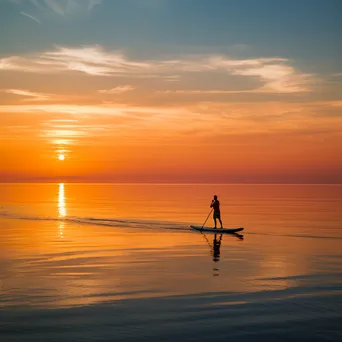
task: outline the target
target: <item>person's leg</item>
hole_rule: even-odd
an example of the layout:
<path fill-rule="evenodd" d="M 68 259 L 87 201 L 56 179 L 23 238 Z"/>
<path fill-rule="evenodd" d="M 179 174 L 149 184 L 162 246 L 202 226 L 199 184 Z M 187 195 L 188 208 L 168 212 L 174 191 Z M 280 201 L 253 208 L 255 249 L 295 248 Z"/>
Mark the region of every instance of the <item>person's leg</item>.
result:
<path fill-rule="evenodd" d="M 219 219 L 221 226 L 222 229 L 223 227 L 221 218 Z"/>
<path fill-rule="evenodd" d="M 216 228 L 217 224 L 217 220 L 215 216 L 214 218 L 214 223 L 215 227 L 213 228 Z"/>

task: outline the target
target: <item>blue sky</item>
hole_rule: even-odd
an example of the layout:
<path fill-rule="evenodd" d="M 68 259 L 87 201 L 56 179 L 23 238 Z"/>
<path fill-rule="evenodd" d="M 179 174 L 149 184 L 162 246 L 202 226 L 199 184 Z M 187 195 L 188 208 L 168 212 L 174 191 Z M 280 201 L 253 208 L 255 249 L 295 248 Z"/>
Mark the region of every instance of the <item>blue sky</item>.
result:
<path fill-rule="evenodd" d="M 26 0 L 22 1 L 2 0 L 0 6 L 0 27 L 1 53 L 18 52 L 49 47 L 53 44 L 100 44 L 115 48 L 123 48 L 137 54 L 158 53 L 171 50 L 182 52 L 193 49 L 198 51 L 211 48 L 217 51 L 231 51 L 231 46 L 245 44 L 249 49 L 236 49 L 235 54 L 292 57 L 305 64 L 304 60 L 316 61 L 317 65 L 325 69 L 329 69 L 328 61 L 332 63 L 331 67 L 337 67 L 337 62 L 342 56 L 341 44 L 342 38 L 342 24 L 340 17 L 342 10 L 342 2 L 338 0 L 303 0 L 299 1 L 289 0 L 228 0 L 105 0 L 91 2 L 93 7 L 88 11 L 89 0 L 73 2 L 85 3 L 78 8 L 74 6 L 68 13 L 62 14 L 56 10 L 58 6 L 63 9 L 68 0 Z M 24 15 L 24 13 L 36 18 L 37 22 Z M 324 57 L 324 62 L 318 61 Z"/>
<path fill-rule="evenodd" d="M 339 17 L 342 12 L 342 1 L 338 0 L 285 0 L 160 0 L 3 0 L 0 4 L 0 56 L 6 58 L 48 52 L 60 47 L 80 48 L 96 46 L 104 51 L 121 51 L 127 59 L 138 61 L 168 61 L 193 56 L 192 60 L 200 55 L 222 56 L 240 60 L 271 58 L 285 59 L 283 63 L 294 68 L 293 73 L 318 77 L 328 83 L 318 82 L 321 92 L 326 92 L 325 87 L 333 97 L 339 86 L 340 80 L 338 75 L 342 72 L 342 22 Z M 216 72 L 217 85 L 222 86 L 222 81 Z M 235 79 L 238 90 L 241 79 Z"/>

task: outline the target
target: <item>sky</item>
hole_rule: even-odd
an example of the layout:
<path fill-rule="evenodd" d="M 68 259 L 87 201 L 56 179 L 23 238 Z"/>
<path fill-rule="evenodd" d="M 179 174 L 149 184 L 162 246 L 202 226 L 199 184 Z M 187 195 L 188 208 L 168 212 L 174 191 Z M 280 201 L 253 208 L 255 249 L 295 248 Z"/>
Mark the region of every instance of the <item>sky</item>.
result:
<path fill-rule="evenodd" d="M 342 183 L 342 20 L 342 1 L 338 0 L 91 0 L 0 0 L 0 182 L 37 181 L 103 182 L 314 183 Z"/>

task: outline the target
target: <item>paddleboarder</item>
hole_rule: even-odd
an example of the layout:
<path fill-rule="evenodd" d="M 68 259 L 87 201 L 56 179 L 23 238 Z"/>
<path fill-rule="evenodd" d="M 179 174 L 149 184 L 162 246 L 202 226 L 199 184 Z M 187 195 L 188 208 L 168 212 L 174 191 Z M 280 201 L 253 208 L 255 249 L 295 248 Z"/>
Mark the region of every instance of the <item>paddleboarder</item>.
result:
<path fill-rule="evenodd" d="M 217 219 L 219 220 L 221 227 L 222 228 L 223 228 L 222 221 L 221 222 L 220 207 L 220 203 L 218 199 L 217 195 L 214 195 L 214 198 L 211 203 L 210 208 L 213 208 L 214 210 L 213 216 L 215 227 L 214 226 L 215 230 L 217 227 Z"/>

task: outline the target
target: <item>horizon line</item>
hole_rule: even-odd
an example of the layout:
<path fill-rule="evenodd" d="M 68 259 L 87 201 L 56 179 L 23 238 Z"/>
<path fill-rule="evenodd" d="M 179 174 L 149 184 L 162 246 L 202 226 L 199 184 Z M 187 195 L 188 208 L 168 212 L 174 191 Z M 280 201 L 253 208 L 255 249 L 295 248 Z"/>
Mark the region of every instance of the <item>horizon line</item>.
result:
<path fill-rule="evenodd" d="M 21 181 L 1 182 L 0 180 L 0 184 L 90 184 L 106 184 L 129 185 L 342 185 L 342 183 L 304 183 L 298 182 L 299 183 L 284 182 L 281 183 L 277 182 L 269 182 L 271 183 L 263 182 L 258 182 L 260 183 L 252 182 L 251 183 L 247 182 L 242 183 L 240 182 L 98 182 L 90 181 L 92 182 L 78 181 L 70 181 L 72 182 L 66 181 Z"/>

